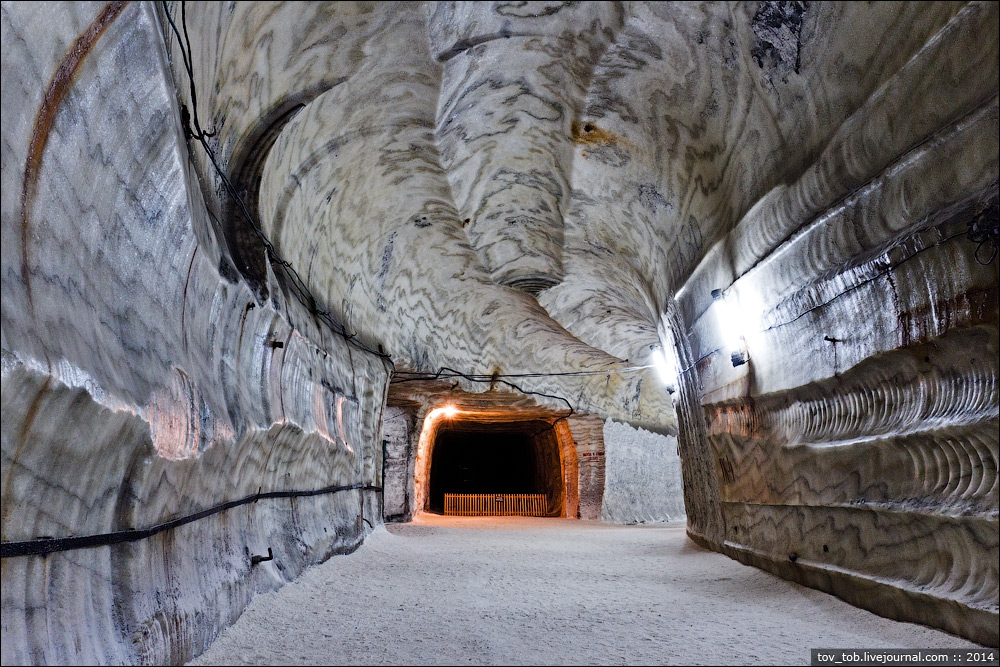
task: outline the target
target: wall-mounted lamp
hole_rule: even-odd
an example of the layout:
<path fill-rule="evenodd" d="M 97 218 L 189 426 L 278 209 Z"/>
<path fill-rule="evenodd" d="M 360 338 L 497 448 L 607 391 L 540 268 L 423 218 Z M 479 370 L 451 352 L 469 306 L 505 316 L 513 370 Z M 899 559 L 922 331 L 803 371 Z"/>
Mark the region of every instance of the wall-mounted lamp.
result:
<path fill-rule="evenodd" d="M 650 345 L 651 351 L 650 358 L 652 363 L 657 370 L 661 380 L 664 384 L 668 393 L 673 394 L 676 390 L 676 385 L 678 378 L 678 373 L 676 363 L 674 363 L 673 356 L 667 353 L 663 347 L 658 345 Z"/>
<path fill-rule="evenodd" d="M 458 407 L 449 404 L 441 408 L 442 412 L 441 413 L 444 417 L 448 418 L 452 418 L 458 414 Z"/>
<path fill-rule="evenodd" d="M 744 324 L 737 307 L 722 289 L 716 289 L 712 291 L 719 328 L 723 335 L 726 348 L 730 353 L 732 365 L 736 367 L 747 363 L 750 357 L 749 352 L 743 332 Z"/>

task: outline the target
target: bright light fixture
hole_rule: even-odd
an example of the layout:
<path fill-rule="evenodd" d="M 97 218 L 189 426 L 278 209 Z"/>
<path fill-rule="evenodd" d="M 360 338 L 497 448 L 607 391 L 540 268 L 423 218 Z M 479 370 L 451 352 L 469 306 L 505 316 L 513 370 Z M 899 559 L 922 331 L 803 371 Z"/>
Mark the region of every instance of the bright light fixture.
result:
<path fill-rule="evenodd" d="M 734 367 L 745 364 L 749 358 L 749 352 L 743 332 L 745 327 L 739 309 L 733 301 L 733 297 L 728 297 L 723 290 L 717 289 L 712 291 L 717 322 L 723 339 L 726 350 L 730 353 L 731 361 Z"/>
<path fill-rule="evenodd" d="M 673 359 L 673 355 L 668 354 L 664 348 L 660 346 L 652 346 L 651 359 L 652 363 L 657 370 L 661 380 L 667 388 L 668 393 L 674 393 L 678 377 L 677 367 Z"/>
<path fill-rule="evenodd" d="M 450 404 L 442 407 L 441 409 L 441 413 L 444 417 L 449 418 L 453 417 L 458 414 L 458 408 L 455 406 Z"/>

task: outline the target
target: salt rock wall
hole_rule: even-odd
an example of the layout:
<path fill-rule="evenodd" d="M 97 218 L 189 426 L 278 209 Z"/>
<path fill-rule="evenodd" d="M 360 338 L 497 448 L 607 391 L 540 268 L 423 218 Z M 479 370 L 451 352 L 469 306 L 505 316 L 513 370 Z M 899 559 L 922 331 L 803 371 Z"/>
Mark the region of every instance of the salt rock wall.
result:
<path fill-rule="evenodd" d="M 992 646 L 998 645 L 998 398 L 997 387 L 998 261 L 990 258 L 990 244 L 970 240 L 970 225 L 997 226 L 998 138 L 997 5 L 972 3 L 962 7 L 844 121 L 804 170 L 769 190 L 707 254 L 677 294 L 680 321 L 664 325 L 691 350 L 685 369 L 698 380 L 681 382 L 683 391 L 698 391 L 705 423 L 681 425 L 681 438 L 702 433 L 718 487 L 719 518 L 713 536 L 698 538 L 732 556 L 891 617 L 937 626 Z M 809 50 L 803 45 L 801 75 L 809 77 Z M 750 355 L 746 364 L 733 364 L 734 339 L 737 354 Z M 785 94 L 784 84 L 772 81 L 776 93 Z M 724 308 L 735 315 L 720 321 Z"/>
<path fill-rule="evenodd" d="M 384 449 L 383 500 L 382 516 L 386 522 L 409 521 L 416 512 L 413 496 L 415 457 L 419 428 L 414 415 L 402 408 L 389 405 L 386 409 L 383 424 L 382 444 Z"/>
<path fill-rule="evenodd" d="M 678 437 L 690 533 L 703 543 L 885 614 L 932 624 L 986 642 L 997 643 L 996 440 L 996 263 L 979 263 L 968 222 L 994 214 L 997 188 L 997 5 L 990 3 L 764 3 L 495 4 L 479 3 L 192 5 L 188 14 L 198 103 L 182 88 L 181 100 L 213 128 L 221 164 L 236 177 L 269 240 L 299 271 L 309 289 L 368 349 L 383 349 L 401 370 L 432 373 L 452 368 L 457 389 L 480 392 L 482 379 L 510 374 L 552 409 L 573 408 Z M 658 348 L 672 353 L 678 372 L 676 406 L 647 367 Z M 234 265 L 248 283 L 260 286 L 271 269 L 258 249 Z M 218 198 L 221 232 L 231 249 L 245 248 L 224 198 Z M 734 367 L 727 337 L 735 325 L 750 362 Z M 739 325 L 720 324 L 715 314 L 726 303 L 743 312 Z M 844 483 L 831 482 L 830 470 L 844 471 Z M 882 556 L 902 547 L 911 558 Z"/>
<path fill-rule="evenodd" d="M 685 516 L 680 465 L 676 438 L 656 434 L 608 419 L 604 424 L 605 482 L 600 520 L 622 524 L 656 523 L 683 520 Z"/>
<path fill-rule="evenodd" d="M 563 410 L 565 397 L 578 411 L 607 415 L 665 433 L 676 430 L 671 400 L 651 370 L 575 338 L 529 294 L 558 263 L 539 260 L 559 240 L 539 241 L 557 217 L 535 218 L 513 212 L 517 200 L 532 210 L 542 206 L 524 198 L 537 187 L 514 188 L 524 196 L 493 192 L 520 183 L 552 180 L 510 151 L 474 152 L 491 163 L 474 173 L 494 185 L 469 183 L 464 160 L 447 157 L 459 149 L 444 127 L 441 109 L 457 92 L 443 77 L 477 52 L 456 54 L 443 67 L 432 47 L 429 30 L 437 5 L 420 3 L 202 4 L 187 8 L 187 23 L 199 86 L 198 115 L 217 128 L 218 160 L 244 190 L 261 227 L 280 255 L 294 266 L 312 293 L 360 341 L 391 356 L 397 370 L 432 372 L 454 368 L 462 390 L 481 391 L 486 388 L 462 376 L 499 374 L 524 376 L 516 384 L 553 408 Z M 527 131 L 536 117 L 519 109 L 544 93 L 526 79 L 461 122 L 478 125 L 474 132 L 517 135 L 521 143 L 541 140 L 552 133 Z M 469 202 L 488 190 L 480 237 L 466 230 Z M 584 8 L 571 7 L 536 20 L 563 34 Z M 512 216 L 525 229 L 498 240 L 489 228 L 494 215 Z M 565 149 L 544 143 L 526 152 L 555 170 L 546 154 Z M 537 244 L 524 262 L 510 260 L 511 246 Z M 575 50 L 558 39 L 552 47 L 559 58 L 573 60 Z M 507 249 L 484 265 L 487 246 Z M 489 105 L 502 104 L 510 118 L 503 122 Z M 458 194 L 455 178 L 465 179 L 468 196 Z M 238 267 L 251 280 L 254 272 L 253 261 Z M 517 58 L 521 48 L 510 42 L 506 53 Z M 193 108 L 188 90 L 180 89 L 182 101 Z M 475 30 L 476 8 L 464 20 Z M 462 141 L 474 143 L 470 124 Z M 173 44 L 174 61 L 181 62 L 180 48 Z M 579 48 L 589 54 L 599 47 Z"/>
<path fill-rule="evenodd" d="M 578 415 L 567 418 L 566 422 L 576 448 L 578 473 L 577 481 L 578 505 L 578 515 L 581 520 L 597 520 L 601 518 L 605 487 L 605 477 L 606 461 L 603 422 L 598 415 Z"/>
<path fill-rule="evenodd" d="M 987 2 L 282 3 L 3 3 L 2 344 L 3 662 L 179 662 L 199 652 L 250 600 L 332 553 L 354 548 L 378 514 L 384 440 L 414 442 L 395 412 L 381 433 L 387 397 L 418 420 L 430 406 L 413 384 L 388 386 L 390 378 L 430 379 L 485 411 L 514 404 L 546 414 L 592 414 L 677 439 L 689 535 L 707 546 L 885 615 L 930 624 L 994 646 L 998 641 L 998 262 L 969 230 L 996 229 L 998 189 L 998 5 Z M 140 541 L 36 556 L 5 557 L 8 543 L 156 526 L 224 502 L 258 498 Z M 663 349 L 675 370 L 673 397 L 650 366 Z M 254 494 L 360 487 L 289 499 Z M 250 564 L 270 546 L 275 560 Z M 589 500 L 598 474 L 588 462 Z"/>
<path fill-rule="evenodd" d="M 389 369 L 380 358 L 352 346 L 271 282 L 273 298 L 264 300 L 245 282 L 220 276 L 226 247 L 217 239 L 188 154 L 156 9 L 150 3 L 4 3 L 0 14 L 3 40 L 2 301 L 2 660 L 4 664 L 179 664 L 198 654 L 239 615 L 255 594 L 277 588 L 313 564 L 356 547 L 379 515 L 379 427 Z M 135 541 L 35 555 L 8 555 L 8 548 L 40 537 L 71 538 L 147 529 L 261 493 L 264 497 Z M 316 491 L 349 486 L 340 491 L 281 498 L 266 494 Z M 270 554 L 273 560 L 252 564 L 252 557 Z"/>

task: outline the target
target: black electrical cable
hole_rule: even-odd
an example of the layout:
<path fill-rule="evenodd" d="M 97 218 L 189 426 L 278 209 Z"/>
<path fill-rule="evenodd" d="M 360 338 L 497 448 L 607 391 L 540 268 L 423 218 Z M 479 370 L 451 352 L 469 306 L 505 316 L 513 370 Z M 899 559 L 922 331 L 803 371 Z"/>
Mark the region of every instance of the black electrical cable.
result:
<path fill-rule="evenodd" d="M 501 378 L 513 376 L 491 375 L 477 375 L 467 374 L 448 367 L 441 367 L 436 374 L 421 374 L 413 373 L 422 377 L 414 377 L 401 380 L 396 383 L 420 380 L 429 380 L 453 378 L 463 378 L 469 381 L 481 383 L 501 383 L 527 395 L 534 395 L 561 401 L 567 405 L 569 412 L 555 420 L 552 425 L 575 414 L 575 410 L 569 400 L 562 396 L 527 390 L 514 383 Z M 528 377 L 537 375 L 533 374 Z"/>
<path fill-rule="evenodd" d="M 398 371 L 394 373 L 392 382 L 396 384 L 414 381 L 439 379 L 453 377 L 462 377 L 476 381 L 490 381 L 503 378 L 533 378 L 556 377 L 570 377 L 604 375 L 643 370 L 654 368 L 650 365 L 601 370 L 542 373 L 496 374 L 468 374 L 455 372 L 446 374 L 442 371 L 436 373 L 409 371 Z"/>
<path fill-rule="evenodd" d="M 91 535 L 59 538 L 43 537 L 28 541 L 0 542 L 0 558 L 42 555 L 65 551 L 99 547 L 141 540 L 236 507 L 264 499 L 304 497 L 336 493 L 349 490 L 382 491 L 384 487 L 367 484 L 353 484 L 332 486 L 310 491 L 283 491 L 261 492 L 236 500 L 223 503 L 192 514 L 146 528 L 134 529 Z M 197 99 L 190 53 L 190 41 L 186 25 L 185 2 L 181 3 L 183 39 L 164 0 L 163 7 L 165 16 L 178 40 L 178 44 L 189 80 L 193 112 L 190 117 L 195 129 L 187 128 L 193 138 L 202 145 L 214 168 L 245 217 L 268 251 L 269 258 L 287 269 L 304 293 L 309 294 L 308 288 L 290 263 L 282 258 L 255 222 L 230 180 L 218 164 L 214 154 L 206 141 L 217 132 L 206 132 L 201 126 L 197 111 Z M 570 412 L 556 419 L 551 426 L 575 413 L 572 404 L 564 397 L 526 390 L 498 376 L 471 376 L 443 367 L 435 377 L 463 377 L 476 382 L 500 382 L 528 395 L 535 395 L 565 402 Z M 392 363 L 390 355 L 371 349 L 355 340 L 356 335 L 350 334 L 334 319 L 332 314 L 316 305 L 317 314 L 323 316 L 337 333 L 353 344 Z M 519 377 L 539 377 L 547 374 L 524 374 Z"/>
<path fill-rule="evenodd" d="M 362 484 L 353 484 L 327 487 L 321 489 L 306 491 L 282 491 L 262 492 L 237 500 L 231 501 L 176 519 L 147 528 L 126 530 L 94 535 L 60 538 L 43 537 L 28 541 L 0 543 L 0 558 L 6 558 L 33 555 L 45 555 L 56 552 L 112 545 L 127 542 L 132 542 L 147 538 L 157 534 L 207 517 L 226 510 L 263 499 L 303 497 L 330 494 L 349 490 L 374 491 L 382 491 L 382 487 Z"/>
<path fill-rule="evenodd" d="M 190 118 L 194 126 L 193 130 L 189 129 L 190 135 L 202 145 L 213 167 L 231 196 L 238 205 L 243 216 L 263 244 L 271 261 L 285 268 L 298 288 L 309 297 L 317 314 L 330 324 L 331 328 L 346 339 L 366 351 L 393 363 L 390 355 L 370 348 L 356 339 L 356 334 L 349 334 L 330 312 L 320 307 L 307 286 L 290 262 L 283 259 L 253 218 L 235 187 L 219 165 L 207 139 L 215 135 L 218 131 L 206 132 L 201 126 L 198 114 L 196 90 L 194 80 L 192 51 L 186 23 L 186 9 L 184 0 L 181 1 L 181 22 L 183 37 L 171 15 L 166 0 L 162 4 L 164 14 L 176 37 L 188 78 L 192 108 Z M 453 374 L 447 377 L 461 377 L 474 382 L 499 382 L 511 387 L 524 394 L 541 396 L 565 402 L 571 411 L 563 419 L 575 414 L 571 403 L 564 397 L 526 390 L 502 378 L 515 377 L 526 378 L 595 375 L 632 370 L 644 369 L 649 367 L 633 367 L 625 369 L 610 369 L 606 371 L 587 371 L 556 373 L 528 373 L 524 374 L 477 376 L 461 373 L 452 369 L 444 369 L 433 375 L 401 372 L 405 377 L 392 382 L 397 383 L 428 379 L 440 379 L 445 370 Z"/>
<path fill-rule="evenodd" d="M 230 195 L 239 206 L 242 214 L 263 244 L 271 261 L 286 268 L 298 288 L 309 297 L 317 314 L 329 323 L 334 331 L 367 352 L 377 355 L 394 365 L 390 355 L 370 348 L 356 340 L 356 334 L 349 334 L 330 312 L 320 307 L 299 274 L 290 263 L 282 258 L 253 218 L 235 187 L 220 166 L 207 140 L 218 132 L 206 132 L 201 126 L 198 114 L 196 89 L 194 84 L 192 51 L 186 24 L 186 14 L 185 1 L 181 1 L 181 29 L 178 28 L 170 13 L 166 0 L 162 4 L 165 16 L 177 38 L 189 84 L 192 109 L 190 118 L 195 128 L 189 134 L 201 144 L 214 168 Z M 596 375 L 649 368 L 642 366 L 623 369 L 610 369 L 606 371 L 587 371 L 556 373 L 534 373 L 503 375 L 475 376 L 445 369 L 434 375 L 400 372 L 404 377 L 392 382 L 397 383 L 428 379 L 440 379 L 444 370 L 452 371 L 451 377 L 462 377 L 475 382 L 501 382 L 523 393 L 537 395 L 565 402 L 573 414 L 573 409 L 569 401 L 563 397 L 527 391 L 502 379 L 512 377 L 527 378 Z"/>
<path fill-rule="evenodd" d="M 318 302 L 305 282 L 290 262 L 282 258 L 251 215 L 244 201 L 227 175 L 218 163 L 215 155 L 208 143 L 208 138 L 215 136 L 219 131 L 206 132 L 201 126 L 198 111 L 196 88 L 194 82 L 193 59 L 189 36 L 186 24 L 186 3 L 182 0 L 181 5 L 181 21 L 183 37 L 170 13 L 166 0 L 163 0 L 162 5 L 164 15 L 177 39 L 185 70 L 188 77 L 192 109 L 188 117 L 195 127 L 186 129 L 192 138 L 199 142 L 205 151 L 214 169 L 255 234 L 263 244 L 271 262 L 283 267 L 291 279 L 294 287 L 301 295 L 306 297 L 316 315 L 320 316 L 334 331 L 348 342 L 365 351 L 393 363 L 390 355 L 369 347 L 357 339 L 357 334 L 350 334 L 331 312 L 319 306 Z"/>
<path fill-rule="evenodd" d="M 967 235 L 969 240 L 978 244 L 974 255 L 977 262 L 982 265 L 988 265 L 996 258 L 1000 244 L 1000 204 L 994 201 L 991 205 L 987 206 L 970 220 Z M 989 259 L 983 261 L 980 257 L 980 252 L 985 247 L 990 249 Z"/>
<path fill-rule="evenodd" d="M 972 223 L 970 223 L 970 232 L 964 231 L 955 233 L 938 240 L 934 243 L 918 249 L 905 258 L 864 280 L 835 295 L 829 300 L 815 305 L 805 310 L 789 320 L 771 325 L 755 333 L 766 333 L 792 324 L 812 312 L 829 305 L 832 301 L 891 273 L 894 269 L 915 258 L 921 253 L 963 236 L 980 244 L 973 256 L 976 262 L 987 266 L 996 256 L 996 241 L 985 236 L 981 238 L 973 238 L 971 233 Z M 678 371 L 678 375 L 682 375 L 690 371 L 702 361 L 721 351 L 723 348 L 717 348 L 703 355 L 686 368 Z M 992 243 L 994 247 L 994 253 L 987 262 L 983 262 L 978 258 L 979 251 L 984 243 Z M 994 221 L 992 229 L 998 229 Z M 982 213 L 976 219 L 987 214 Z"/>
<path fill-rule="evenodd" d="M 836 299 L 887 275 L 900 266 L 914 259 L 922 253 L 940 246 L 961 236 L 966 236 L 967 232 L 962 231 L 940 239 L 933 243 L 918 249 L 894 264 L 888 266 L 884 269 L 879 271 L 870 277 L 855 284 L 835 295 L 827 301 L 815 305 L 805 310 L 789 320 L 769 326 L 758 333 L 764 333 L 792 324 L 808 314 L 814 311 L 827 306 Z"/>

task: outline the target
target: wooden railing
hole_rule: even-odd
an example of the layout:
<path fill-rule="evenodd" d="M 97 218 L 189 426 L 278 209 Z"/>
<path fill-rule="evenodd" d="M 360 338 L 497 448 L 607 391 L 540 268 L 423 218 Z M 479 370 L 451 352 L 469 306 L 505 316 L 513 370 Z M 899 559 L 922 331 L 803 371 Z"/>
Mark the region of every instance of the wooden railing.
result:
<path fill-rule="evenodd" d="M 473 516 L 546 516 L 546 494 L 449 494 L 445 493 L 444 498 L 444 515 Z"/>

